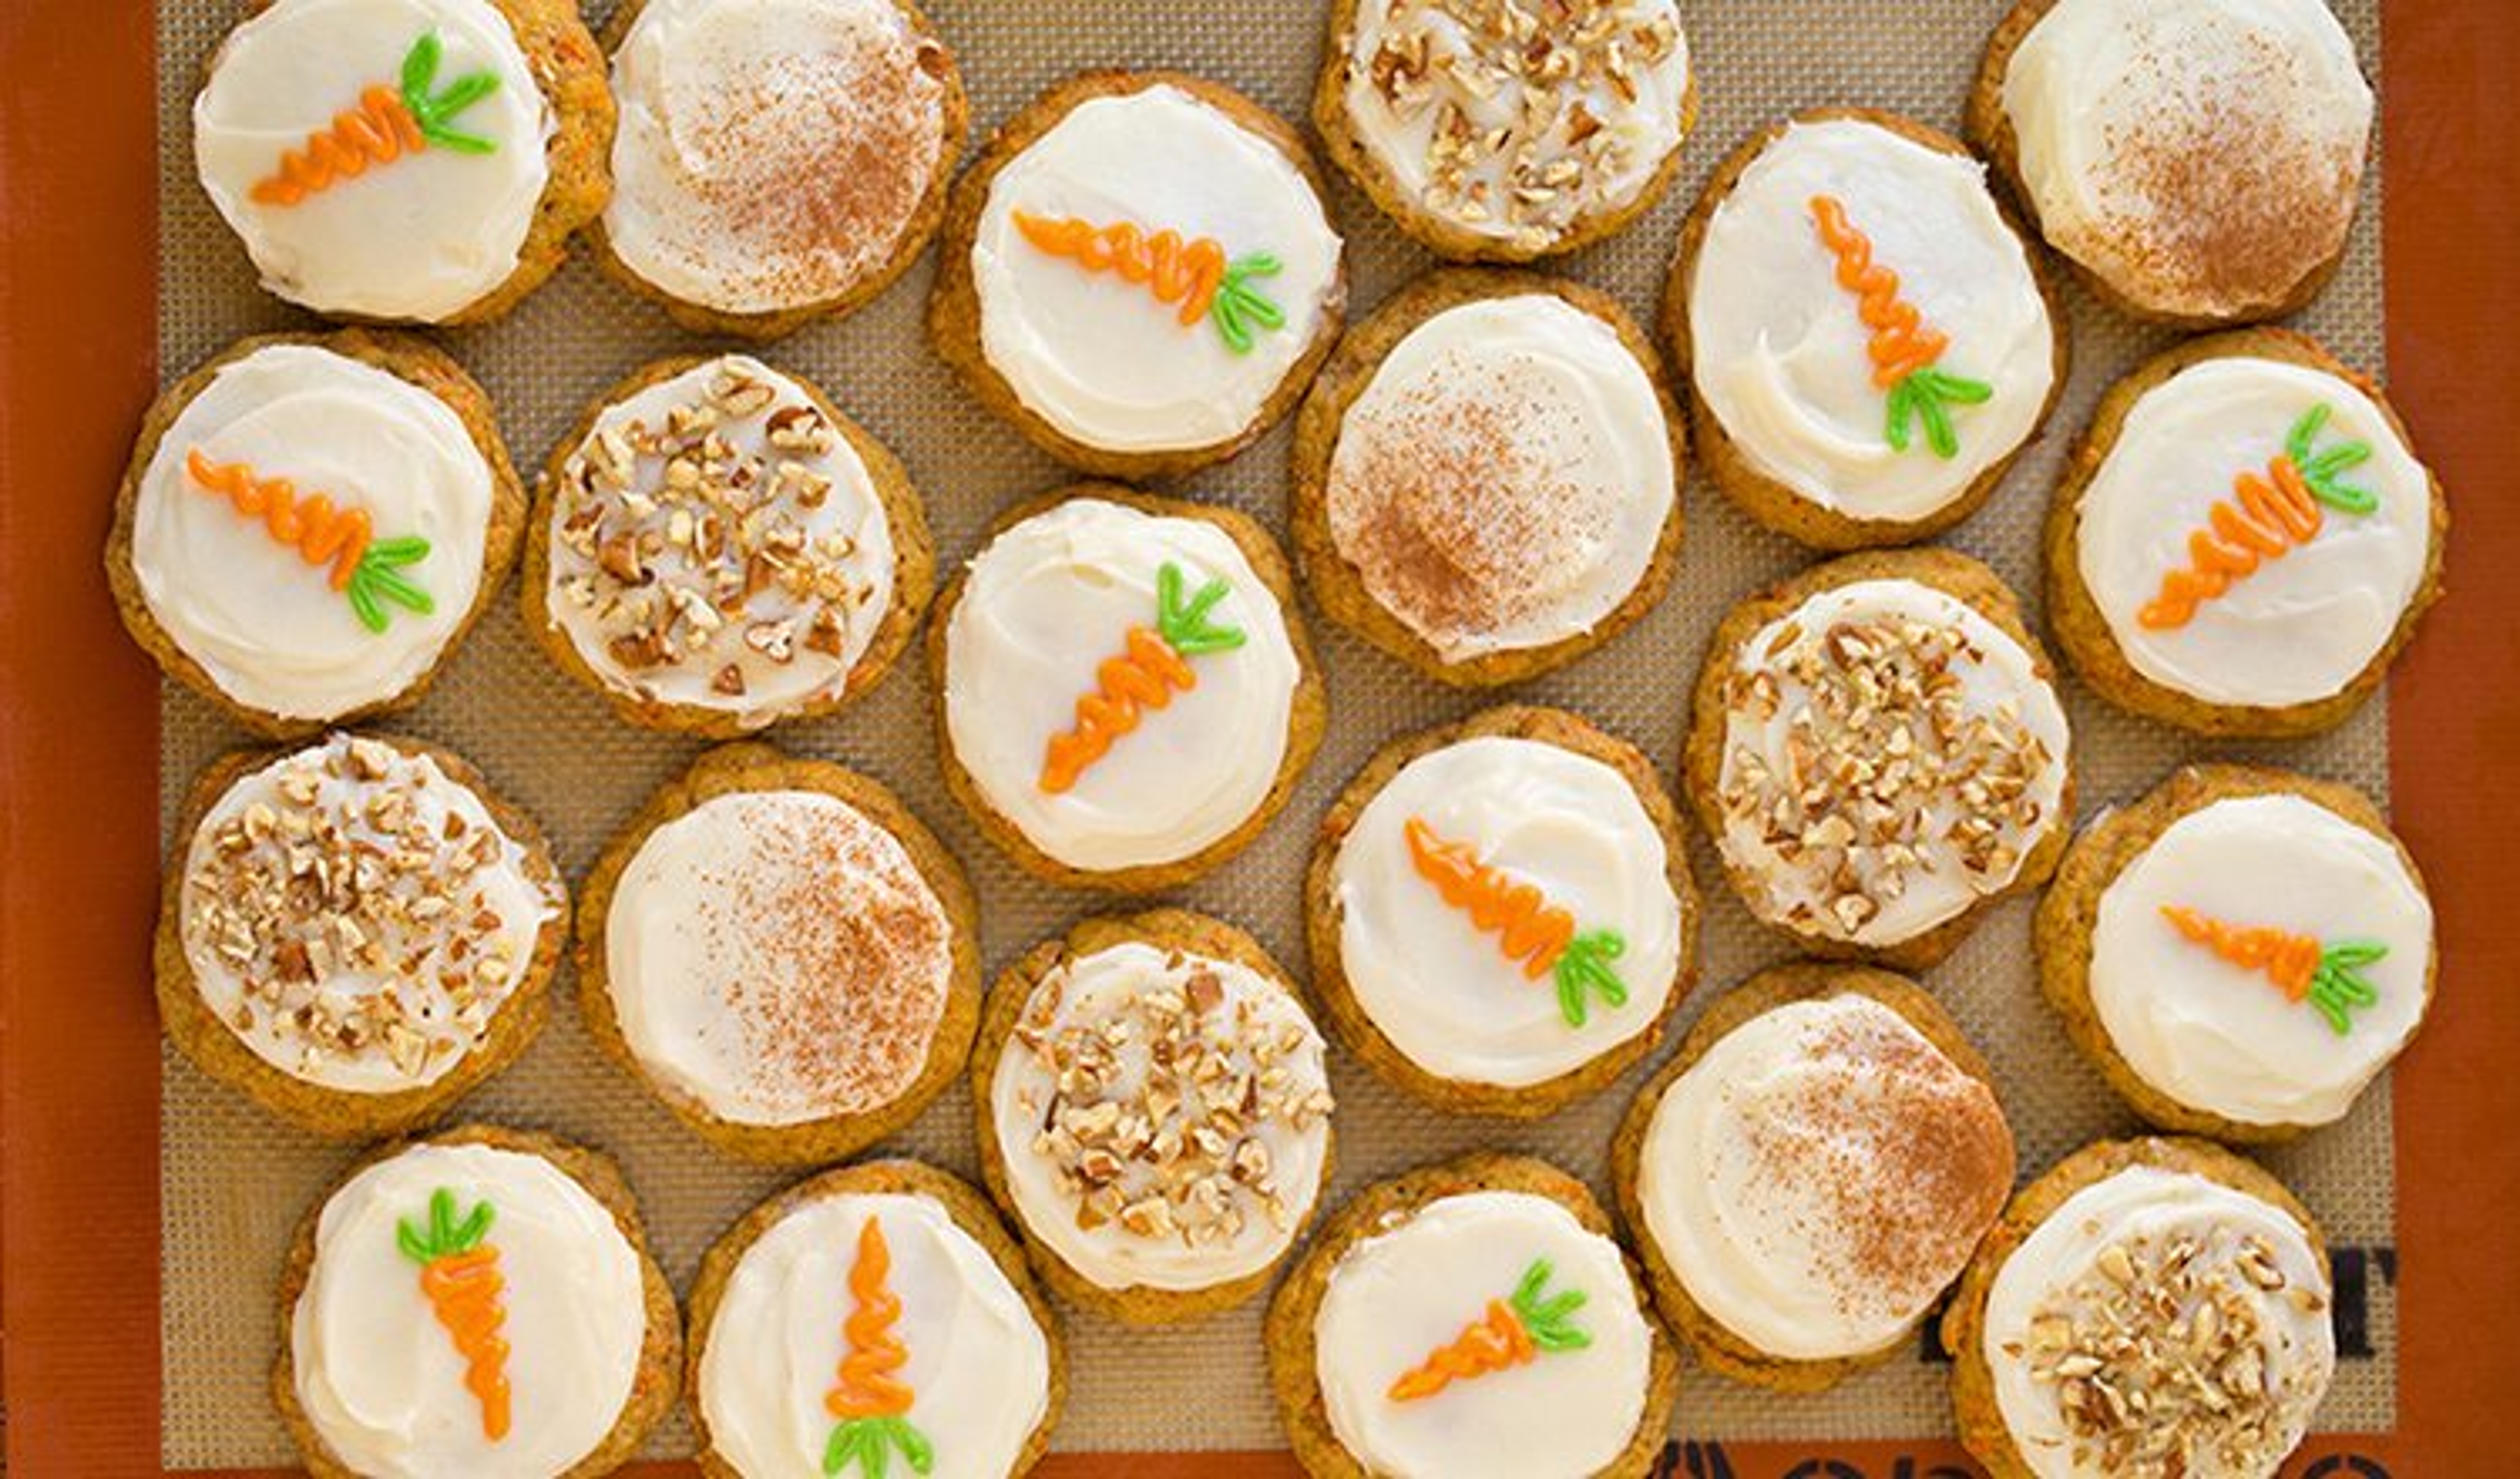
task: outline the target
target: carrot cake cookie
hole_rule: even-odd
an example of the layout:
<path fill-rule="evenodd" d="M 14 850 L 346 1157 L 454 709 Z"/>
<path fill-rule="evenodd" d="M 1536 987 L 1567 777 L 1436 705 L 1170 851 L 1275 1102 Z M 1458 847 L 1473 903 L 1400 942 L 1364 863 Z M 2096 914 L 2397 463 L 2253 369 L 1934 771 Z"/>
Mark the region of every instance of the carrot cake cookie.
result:
<path fill-rule="evenodd" d="M 1752 913 L 1811 953 L 1921 970 L 1948 955 L 1994 901 L 2044 884 L 2063 848 L 2072 816 L 2067 722 L 2048 663 L 2010 592 L 1985 565 L 1948 550 L 1918 550 L 1845 556 L 1743 601 L 1720 624 L 1698 678 L 1686 763 L 1689 791 L 1736 891 Z"/>
<path fill-rule="evenodd" d="M 501 315 L 561 264 L 569 236 L 602 209 L 610 190 L 605 156 L 615 118 L 599 53 L 572 0 L 272 0 L 234 30 L 217 49 L 193 109 L 193 159 L 202 186 L 274 295 L 325 315 L 370 321 L 464 324 Z"/>
<path fill-rule="evenodd" d="M 855 307 L 884 290 L 916 257 L 941 222 L 945 189 L 968 127 L 966 98 L 952 55 L 911 0 L 632 0 L 616 12 L 607 32 L 621 121 L 610 150 L 614 191 L 599 231 L 612 270 L 696 330 L 769 338 Z"/>
<path fill-rule="evenodd" d="M 1330 1169 L 1332 1105 L 1322 1040 L 1283 970 L 1244 932 L 1211 918 L 1166 909 L 1132 917 L 1088 920 L 1024 956 L 996 987 L 971 1076 L 983 1168 L 1049 1283 L 1072 1302 L 1135 1324 L 1188 1319 L 1241 1303 L 1263 1287 L 1313 1214 Z"/>
<path fill-rule="evenodd" d="M 2212 764 L 2182 769 L 2135 807 L 2106 815 L 2073 845 L 2040 909 L 2036 937 L 2044 990 L 2077 1044 L 2138 1111 L 2159 1126 L 2228 1140 L 2276 1140 L 2342 1119 L 2423 1023 L 2438 968 L 2433 910 L 2414 863 L 2369 799 L 2350 787 L 2272 770 Z"/>
<path fill-rule="evenodd" d="M 1234 454 L 1290 409 L 1340 329 L 1345 296 L 1342 243 L 1322 200 L 1317 172 L 1296 131 L 1246 98 L 1217 84 L 1173 72 L 1090 72 L 1054 87 L 1011 117 L 954 188 L 928 321 L 937 348 L 986 405 L 1062 462 L 1108 477 L 1174 477 Z"/>
<path fill-rule="evenodd" d="M 624 717 L 641 724 L 730 739 L 783 720 L 827 716 L 878 681 L 906 646 L 933 587 L 934 553 L 919 495 L 893 456 L 808 383 L 743 355 L 659 361 L 608 393 L 554 457 L 541 483 L 526 554 L 523 599 L 529 626 L 563 669 L 605 695 Z"/>
<path fill-rule="evenodd" d="M 2403 423 L 2374 387 L 2307 339 L 2284 331 L 2255 330 L 2187 343 L 2138 368 L 2105 394 L 2056 491 L 2045 535 L 2049 620 L 2065 655 L 2100 696 L 2142 716 L 2213 735 L 2288 736 L 2323 730 L 2343 721 L 2375 691 L 2438 591 L 2448 505 L 2436 479 L 2415 455 Z"/>
<path fill-rule="evenodd" d="M 1311 586 L 1331 618 L 1441 681 L 1488 686 L 1527 678 L 1573 661 L 1640 620 L 1665 592 L 1678 561 L 1685 439 L 1654 350 L 1613 299 L 1570 282 L 1508 272 L 1450 270 L 1419 278 L 1344 338 L 1305 403 L 1298 422 L 1289 524 Z"/>
<path fill-rule="evenodd" d="M 415 338 L 348 331 L 328 336 L 248 339 L 167 389 L 151 408 L 119 489 L 107 556 L 108 577 L 125 625 L 165 670 L 252 728 L 274 737 L 298 737 L 414 704 L 511 569 L 527 509 L 485 393 L 450 357 Z"/>
<path fill-rule="evenodd" d="M 1671 178 L 1695 113 L 1697 92 L 1677 0 L 1334 0 L 1313 106 L 1314 122 L 1335 162 L 1410 236 L 1447 257 L 1517 262 L 1575 250 L 1612 234 L 1652 207 Z"/>
<path fill-rule="evenodd" d="M 598 1040 L 696 1131 L 732 1154 L 762 1161 L 828 1164 L 905 1127 L 962 1070 L 978 1017 L 977 921 L 973 898 L 957 862 L 912 813 L 878 783 L 831 763 L 787 758 L 761 744 L 713 750 L 652 799 L 599 861 L 585 885 L 578 955 L 582 1008 Z"/>
<path fill-rule="evenodd" d="M 1665 326 L 1689 366 L 1699 439 L 1720 486 L 1756 521 L 1806 543 L 1831 549 L 1911 542 L 1952 527 L 1980 507 L 2044 423 L 2064 384 L 2069 340 L 2028 245 L 1992 197 L 1982 164 L 1954 139 L 1902 117 L 1864 110 L 1818 110 L 1755 134 L 1717 174 L 1687 227 L 1665 297 Z"/>

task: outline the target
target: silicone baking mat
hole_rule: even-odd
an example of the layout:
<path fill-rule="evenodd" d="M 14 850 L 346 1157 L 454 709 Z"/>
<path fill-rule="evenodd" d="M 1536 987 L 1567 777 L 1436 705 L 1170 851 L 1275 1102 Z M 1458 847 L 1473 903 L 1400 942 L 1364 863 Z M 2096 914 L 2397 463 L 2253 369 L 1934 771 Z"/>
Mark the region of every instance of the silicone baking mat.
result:
<path fill-rule="evenodd" d="M 266 1398 L 279 1256 L 295 1219 L 352 1154 L 275 1125 L 168 1053 L 161 1091 L 163 1458 L 173 1468 L 285 1463 L 292 1456 Z M 1712 166 L 1751 129 L 1804 106 L 1870 105 L 1955 131 L 1982 40 L 2006 0 L 1683 0 L 1701 91 L 1701 115 L 1671 196 L 1648 218 L 1560 268 L 1651 316 L 1680 219 Z M 426 704 L 397 724 L 463 752 L 547 828 L 572 880 L 653 786 L 689 763 L 697 744 L 630 729 L 550 666 L 522 633 L 511 590 L 483 622 Z M 1175 67 L 1234 84 L 1290 118 L 1304 115 L 1324 22 L 1320 0 L 1244 0 L 1232 6 L 1107 0 L 1087 7 L 1001 0 L 940 0 L 927 8 L 959 58 L 981 133 L 1045 86 L 1083 69 Z M 767 359 L 812 378 L 899 453 L 925 495 L 945 560 L 964 559 L 996 510 L 1067 476 L 975 405 L 926 347 L 920 318 L 929 272 L 926 262 L 867 310 L 770 347 Z M 459 1114 L 552 1131 L 608 1149 L 622 1162 L 678 1286 L 722 1226 L 785 1179 L 717 1158 L 597 1053 L 575 1016 L 565 976 L 552 1026 L 520 1065 L 462 1105 Z M 1281 1447 L 1263 1377 L 1257 1305 L 1185 1328 L 1139 1332 L 1069 1311 L 1072 1393 L 1058 1448 L 1107 1452 Z M 1800 550 L 1746 524 L 1702 478 L 1690 481 L 1682 567 L 1671 596 L 1647 622 L 1595 657 L 1510 696 L 1578 709 L 1642 746 L 1671 780 L 1688 685 L 1710 626 L 1739 594 L 1809 562 Z M 530 471 L 588 399 L 652 357 L 710 347 L 577 261 L 502 323 L 444 339 L 492 393 L 516 461 Z M 313 325 L 267 297 L 191 178 L 187 105 L 204 60 L 244 0 L 164 0 L 159 11 L 161 256 L 159 342 L 167 379 L 248 333 Z M 1331 722 L 1322 753 L 1286 813 L 1247 855 L 1176 900 L 1243 923 L 1300 972 L 1299 874 L 1320 811 L 1374 746 L 1490 701 L 1448 694 L 1317 621 L 1330 681 Z M 2390 1099 L 2375 1090 L 2348 1122 L 2270 1160 L 2312 1205 L 2339 1247 L 2348 1357 L 2319 1422 L 2324 1431 L 2386 1432 L 2397 1418 Z M 2030 1176 L 2079 1143 L 2134 1125 L 2040 1008 L 2028 968 L 2028 906 L 2013 904 L 1928 980 L 1994 1061 Z M 926 674 L 911 660 L 848 714 L 775 733 L 777 744 L 860 766 L 897 788 L 967 862 L 980 891 L 990 971 L 1104 900 L 1028 881 L 986 845 L 943 794 L 930 751 Z M 1334 1058 L 1342 1156 L 1331 1203 L 1369 1179 L 1473 1146 L 1550 1156 L 1601 1185 L 1607 1133 L 1648 1064 L 1592 1102 L 1530 1128 L 1440 1116 L 1399 1096 L 1343 1054 Z M 1767 1395 L 1691 1373 L 1676 1432 L 1724 1440 L 1920 1438 L 1947 1433 L 1946 1368 L 1920 1350 L 1822 1399 Z M 2386 792 L 2388 731 L 2381 705 L 2317 742 L 2208 750 L 2104 709 L 2067 684 L 2086 811 L 2140 793 L 2177 762 L 2210 753 L 2272 761 Z M 2071 294 L 2076 366 L 2056 421 L 1993 502 L 1949 541 L 1988 560 L 2036 606 L 2035 533 L 2059 454 L 2103 386 L 2166 340 L 2098 309 Z M 2344 271 L 2302 322 L 2351 361 L 2379 368 L 2382 310 L 2376 178 Z M 1356 314 L 1432 263 L 1340 181 L 1330 203 L 1346 236 Z M 1693 858 L 1707 894 L 1703 985 L 1682 1013 L 1784 952 L 1732 901 L 1701 842 Z M 1282 429 L 1229 464 L 1172 489 L 1247 509 L 1282 530 L 1287 438 Z M 186 692 L 164 694 L 161 795 L 170 813 L 199 766 L 245 737 Z M 973 1173 L 968 1098 L 958 1087 L 890 1147 Z M 2338 0 L 2367 65 L 2378 68 L 2377 0 Z M 689 1451 L 680 1422 L 659 1432 L 657 1455 Z"/>

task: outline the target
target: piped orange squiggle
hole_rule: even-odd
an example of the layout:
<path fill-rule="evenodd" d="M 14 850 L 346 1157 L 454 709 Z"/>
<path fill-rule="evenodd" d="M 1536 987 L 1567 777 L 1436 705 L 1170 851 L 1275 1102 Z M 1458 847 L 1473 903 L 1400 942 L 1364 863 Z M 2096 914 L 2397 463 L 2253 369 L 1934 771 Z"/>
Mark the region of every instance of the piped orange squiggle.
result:
<path fill-rule="evenodd" d="M 497 1267 L 500 1255 L 496 1247 L 486 1246 L 434 1262 L 422 1274 L 423 1288 L 455 1347 L 467 1360 L 466 1385 L 479 1406 L 485 1435 L 495 1442 L 511 1430 L 512 1390 L 504 1367 L 510 1347 L 500 1334 L 506 1320 L 503 1301 L 504 1279 Z"/>
<path fill-rule="evenodd" d="M 913 1389 L 892 1375 L 908 1362 L 909 1351 L 893 1329 L 903 1311 L 901 1301 L 888 1289 L 889 1253 L 878 1219 L 870 1215 L 862 1225 L 856 1257 L 847 1281 L 855 1306 L 842 1326 L 848 1348 L 826 1399 L 826 1410 L 836 1418 L 895 1417 L 908 1411 L 916 1399 Z"/>
<path fill-rule="evenodd" d="M 1466 1327 L 1458 1338 L 1433 1352 L 1423 1363 L 1401 1376 L 1388 1390 L 1389 1400 L 1404 1402 L 1434 1396 L 1456 1381 L 1469 1379 L 1528 1363 L 1537 1358 L 1537 1348 L 1520 1320 L 1503 1298 L 1489 1301 L 1484 1318 Z"/>
<path fill-rule="evenodd" d="M 300 500 L 293 484 L 284 479 L 257 479 L 246 463 L 215 464 L 197 448 L 188 451 L 186 465 L 189 476 L 205 492 L 228 499 L 241 515 L 260 519 L 273 540 L 295 548 L 307 564 L 320 567 L 331 563 L 330 585 L 337 590 L 347 589 L 374 535 L 372 520 L 364 510 L 353 507 L 337 508 L 328 496 L 319 494 Z"/>
<path fill-rule="evenodd" d="M 1086 272 L 1114 271 L 1127 283 L 1148 286 L 1156 300 L 1179 305 L 1178 323 L 1194 327 L 1206 314 L 1229 264 L 1224 245 L 1206 236 L 1186 241 L 1177 231 L 1166 228 L 1148 235 L 1136 222 L 1122 221 L 1100 225 L 1078 217 L 1049 218 L 1018 210 L 1012 217 L 1026 240 L 1045 254 L 1074 259 Z"/>
<path fill-rule="evenodd" d="M 1860 319 L 1873 332 L 1868 350 L 1877 384 L 1888 390 L 1912 373 L 1934 365 L 1949 347 L 1948 336 L 1924 326 L 1921 310 L 1902 298 L 1899 274 L 1874 261 L 1871 239 L 1853 224 L 1842 202 L 1822 195 L 1810 202 L 1822 240 L 1836 259 L 1836 279 L 1843 288 L 1857 295 Z"/>
<path fill-rule="evenodd" d="M 2211 949 L 2215 955 L 2242 969 L 2264 973 L 2293 1002 L 2306 1000 L 2322 959 L 2323 944 L 2316 938 L 2274 928 L 2234 926 L 2185 906 L 2166 905 L 2161 911 L 2186 940 Z"/>
<path fill-rule="evenodd" d="M 381 83 L 368 86 L 360 95 L 360 107 L 337 115 L 329 128 L 309 135 L 302 150 L 286 150 L 273 173 L 253 184 L 250 197 L 257 203 L 289 208 L 343 179 L 358 177 L 373 165 L 385 164 L 425 149 L 426 142 L 419 123 L 395 88 Z"/>
<path fill-rule="evenodd" d="M 1420 818 L 1411 817 L 1403 828 L 1414 865 L 1420 876 L 1433 885 L 1448 905 L 1465 911 L 1478 931 L 1500 935 L 1500 947 L 1508 959 L 1522 962 L 1526 977 L 1536 981 L 1549 976 L 1576 935 L 1576 921 L 1565 909 L 1551 905 L 1538 888 L 1479 862 L 1469 845 L 1445 840 Z"/>
<path fill-rule="evenodd" d="M 1077 699 L 1072 728 L 1050 738 L 1039 781 L 1040 790 L 1057 795 L 1071 789 L 1084 770 L 1107 754 L 1115 740 L 1139 727 L 1144 710 L 1168 708 L 1175 690 L 1187 692 L 1197 686 L 1197 672 L 1155 630 L 1139 624 L 1128 629 L 1125 655 L 1105 659 L 1097 669 L 1098 689 Z"/>
<path fill-rule="evenodd" d="M 2223 595 L 2234 581 L 2256 572 L 2262 564 L 2313 539 L 2322 528 L 2325 516 L 2292 456 L 2280 453 L 2270 462 L 2267 477 L 2245 471 L 2235 479 L 2233 499 L 2215 502 L 2209 513 L 2207 526 L 2193 531 L 2188 538 L 2189 567 L 2166 574 L 2156 598 L 2141 609 L 2138 619 L 2148 628 L 2165 629 L 2185 625 L 2203 602 Z"/>

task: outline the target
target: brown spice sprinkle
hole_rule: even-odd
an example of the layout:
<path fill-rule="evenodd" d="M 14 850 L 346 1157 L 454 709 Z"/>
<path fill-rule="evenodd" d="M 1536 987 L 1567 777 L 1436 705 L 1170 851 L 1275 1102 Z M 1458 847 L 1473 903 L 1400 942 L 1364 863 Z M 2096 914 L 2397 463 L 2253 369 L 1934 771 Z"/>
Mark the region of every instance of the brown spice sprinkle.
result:
<path fill-rule="evenodd" d="M 398 1074 L 411 1080 L 478 1044 L 515 984 L 539 921 L 510 921 L 488 892 L 510 850 L 503 833 L 471 823 L 454 806 L 432 806 L 431 770 L 377 740 L 338 737 L 280 763 L 268 793 L 195 839 L 182 895 L 183 940 L 200 975 L 205 962 L 242 988 L 228 1023 L 248 1043 L 291 1052 L 300 1076 L 382 1051 Z"/>
<path fill-rule="evenodd" d="M 2272 1473 L 2297 1440 L 2299 1428 L 2323 1389 L 2324 1371 L 2315 1363 L 2267 1359 L 2272 1340 L 2282 1353 L 2280 1331 L 2271 1332 L 2268 1313 L 2278 1301 L 2300 1317 L 2322 1317 L 2329 1304 L 2322 1290 L 2291 1282 L 2265 1241 L 2219 1225 L 2164 1242 L 2142 1236 L 2102 1249 L 2093 1269 L 2033 1313 L 2026 1347 L 2006 1345 L 2004 1354 L 2029 1361 L 2033 1381 L 2054 1386 L 2078 1469 L 2133 1479 L 2176 1479 L 2199 1473 Z"/>
<path fill-rule="evenodd" d="M 878 620 L 852 532 L 827 527 L 834 479 L 821 469 L 842 450 L 842 435 L 816 406 L 731 361 L 706 374 L 699 393 L 671 405 L 659 424 L 602 425 L 563 466 L 557 496 L 553 578 L 562 607 L 590 615 L 607 656 L 651 697 L 667 670 L 699 675 L 709 694 L 742 700 L 757 681 L 811 652 L 835 668 L 848 651 L 851 622 Z"/>
<path fill-rule="evenodd" d="M 1279 1184 L 1267 1132 L 1303 1136 L 1327 1120 L 1335 1105 L 1321 1072 L 1319 1040 L 1299 1022 L 1264 1012 L 1258 994 L 1229 986 L 1219 963 L 1175 952 L 1164 958 L 1161 977 L 1091 1020 L 1063 1020 L 1068 971 L 1060 969 L 1041 981 L 1012 1032 L 1051 1092 L 1045 1103 L 1031 1086 L 1017 1089 L 1017 1107 L 1040 1118 L 1031 1153 L 1051 1161 L 1059 1189 L 1074 1203 L 1076 1225 L 1087 1230 L 1113 1225 L 1134 1237 L 1193 1248 L 1230 1243 L 1242 1233 L 1256 1211 L 1280 1234 L 1291 1230 L 1302 1214 Z"/>
<path fill-rule="evenodd" d="M 1383 401 L 1376 417 L 1350 419 L 1333 461 L 1328 499 L 1336 543 L 1379 603 L 1439 648 L 1465 637 L 1514 628 L 1561 597 L 1612 534 L 1619 490 L 1588 486 L 1565 475 L 1585 459 L 1586 429 L 1570 418 L 1555 417 L 1547 432 L 1533 423 L 1550 408 L 1534 403 L 1508 366 L 1484 367 L 1453 355 L 1420 384 Z"/>
<path fill-rule="evenodd" d="M 1592 211 L 1614 203 L 1613 186 L 1633 183 L 1636 148 L 1609 117 L 1642 98 L 1639 72 L 1663 64 L 1681 44 L 1676 19 L 1668 8 L 1642 0 L 1393 0 L 1382 38 L 1364 66 L 1377 96 L 1405 122 L 1433 115 L 1424 206 L 1464 225 L 1486 230 L 1499 226 L 1524 248 L 1543 249 Z"/>
<path fill-rule="evenodd" d="M 1734 742 L 1728 753 L 1719 796 L 1731 825 L 1749 830 L 1804 886 L 1805 898 L 1771 886 L 1766 912 L 1793 926 L 1852 937 L 1917 879 L 1954 865 L 1978 893 L 1999 889 L 2018 870 L 2022 841 L 2048 818 L 2034 789 L 2055 757 L 2022 721 L 2019 698 L 2010 695 L 1975 713 L 1960 670 L 1988 661 L 1959 627 L 1903 615 L 1807 630 L 1791 620 L 1727 680 L 1729 723 L 1763 730 L 1786 715 L 1783 764 L 1775 768 L 1754 744 Z"/>
<path fill-rule="evenodd" d="M 1808 1045 L 1810 1060 L 1837 1071 L 1809 1077 L 1742 1124 L 1759 1180 L 1792 1199 L 1811 1198 L 1818 1214 L 1797 1229 L 1818 1256 L 1822 1288 L 1849 1317 L 1911 1317 L 1928 1307 L 1958 1274 L 2011 1191 L 2015 1144 L 1994 1094 L 1883 1006 L 1860 1016 L 1839 1015 Z"/>

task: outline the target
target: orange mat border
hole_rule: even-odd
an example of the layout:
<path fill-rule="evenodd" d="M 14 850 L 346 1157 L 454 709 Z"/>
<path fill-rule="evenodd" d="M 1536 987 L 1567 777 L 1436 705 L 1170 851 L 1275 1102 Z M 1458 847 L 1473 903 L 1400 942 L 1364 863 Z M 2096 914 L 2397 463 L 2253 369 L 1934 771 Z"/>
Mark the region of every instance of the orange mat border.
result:
<path fill-rule="evenodd" d="M 156 673 L 119 631 L 97 564 L 131 429 L 156 388 L 155 20 L 149 0 L 7 0 L 0 13 L 0 1347 L 10 1469 L 38 1478 L 156 1474 L 159 1461 L 158 1041 L 147 973 L 158 850 Z M 2400 1430 L 2317 1441 L 2285 1470 L 2297 1479 L 2485 1475 L 2509 1469 L 2503 1340 L 2520 1315 L 2520 938 L 2501 921 L 2516 855 L 2506 798 L 2520 769 L 2520 590 L 2498 582 L 2520 564 L 2520 504 L 2505 469 L 2520 415 L 2520 366 L 2508 348 L 2520 302 L 2503 218 L 2520 188 L 2508 122 L 2520 92 L 2520 34 L 2496 0 L 2384 0 L 2387 305 L 2393 392 L 2453 494 L 2452 599 L 2431 621 L 2401 670 L 2392 707 L 2397 823 L 2426 866 L 2441 917 L 2445 988 L 2431 1025 L 2397 1074 Z M 1675 1445 L 1662 1468 L 1677 1479 L 1946 1479 L 1974 1472 L 1949 1444 Z M 1274 1479 L 1296 1472 L 1284 1455 L 1067 1456 L 1043 1465 L 1044 1479 Z"/>

